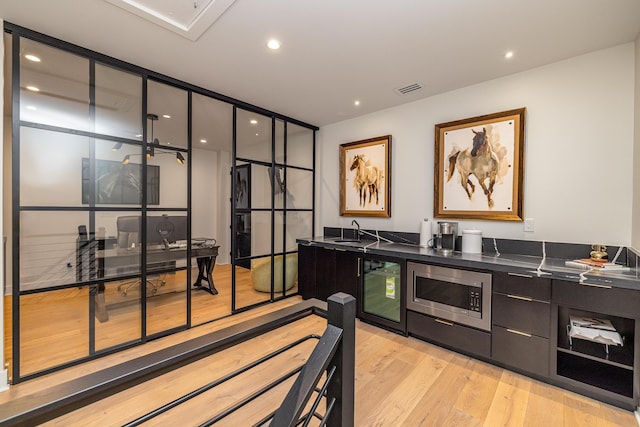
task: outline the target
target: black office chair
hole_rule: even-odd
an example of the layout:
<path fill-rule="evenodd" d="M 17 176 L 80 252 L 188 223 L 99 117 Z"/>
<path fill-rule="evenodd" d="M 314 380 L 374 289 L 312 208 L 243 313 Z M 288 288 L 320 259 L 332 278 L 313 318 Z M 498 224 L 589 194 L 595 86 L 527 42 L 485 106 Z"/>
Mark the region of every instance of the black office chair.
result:
<path fill-rule="evenodd" d="M 117 218 L 117 246 L 120 248 L 129 248 L 140 245 L 140 228 L 141 216 L 123 216 Z M 155 295 L 160 287 L 165 286 L 166 282 L 163 275 L 157 282 L 149 279 L 145 280 L 150 291 L 150 295 Z M 119 284 L 117 289 L 124 297 L 132 287 L 139 286 L 140 282 L 141 281 L 134 279 Z"/>

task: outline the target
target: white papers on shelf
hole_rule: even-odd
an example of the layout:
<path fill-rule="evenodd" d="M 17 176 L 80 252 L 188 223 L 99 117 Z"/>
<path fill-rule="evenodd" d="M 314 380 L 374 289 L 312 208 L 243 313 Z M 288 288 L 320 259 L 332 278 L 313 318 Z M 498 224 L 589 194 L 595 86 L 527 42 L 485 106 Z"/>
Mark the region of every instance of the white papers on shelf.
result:
<path fill-rule="evenodd" d="M 595 342 L 607 345 L 616 345 L 623 346 L 623 341 L 621 335 L 617 332 L 609 320 L 584 317 L 570 316 L 570 324 L 568 328 L 569 338 L 576 338 Z"/>

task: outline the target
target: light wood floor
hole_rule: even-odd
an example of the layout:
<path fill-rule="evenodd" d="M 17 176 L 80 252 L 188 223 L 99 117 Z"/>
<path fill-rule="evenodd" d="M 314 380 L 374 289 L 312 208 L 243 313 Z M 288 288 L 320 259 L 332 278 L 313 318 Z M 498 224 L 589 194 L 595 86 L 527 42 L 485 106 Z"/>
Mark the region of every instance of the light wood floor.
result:
<path fill-rule="evenodd" d="M 89 288 L 83 287 L 21 296 L 21 374 L 25 375 L 89 356 Z M 105 298 L 108 315 L 108 321 L 95 321 L 95 347 L 96 351 L 131 342 L 139 341 L 141 334 L 140 286 L 136 285 L 130 288 L 125 295 L 117 289 L 120 282 L 106 283 Z M 186 270 L 162 276 L 166 283 L 158 289 L 157 295 L 147 297 L 147 336 L 173 328 L 184 327 L 187 322 L 186 299 Z M 191 292 L 191 324 L 197 325 L 230 315 L 232 311 L 231 265 L 216 265 L 213 273 L 215 285 L 219 293 L 215 296 L 194 287 Z M 236 267 L 236 308 L 241 308 L 269 300 L 271 294 L 255 291 L 249 269 Z M 5 363 L 11 365 L 12 336 L 11 296 L 5 296 Z M 286 293 L 291 294 L 297 292 L 297 284 Z M 154 277 L 154 282 L 159 283 L 158 277 Z"/>
<path fill-rule="evenodd" d="M 356 342 L 355 414 L 357 426 L 558 426 L 631 427 L 637 425 L 632 413 L 596 401 L 531 379 L 413 338 L 403 337 L 357 321 Z M 83 426 L 99 426 L 120 425 L 166 402 L 265 354 L 272 349 L 308 333 L 322 331 L 327 323 L 313 315 L 238 347 L 228 350 L 54 420 L 46 425 Z M 196 425 L 255 389 L 255 385 L 267 382 L 273 375 L 285 372 L 303 360 L 311 350 L 310 344 L 283 356 L 266 369 L 259 370 L 164 415 L 144 425 Z M 281 401 L 285 387 L 280 387 L 271 394 L 217 425 L 248 426 Z M 207 324 L 101 360 L 90 362 L 93 366 L 110 365 L 139 353 L 151 345 L 165 346 L 212 328 L 214 324 Z M 91 367 L 76 367 L 66 373 L 57 373 L 16 386 L 9 392 L 0 394 L 0 402 L 7 394 L 24 395 L 60 380 L 91 371 Z M 299 298 L 292 298 L 287 300 L 221 320 L 226 325 L 293 302 Z"/>

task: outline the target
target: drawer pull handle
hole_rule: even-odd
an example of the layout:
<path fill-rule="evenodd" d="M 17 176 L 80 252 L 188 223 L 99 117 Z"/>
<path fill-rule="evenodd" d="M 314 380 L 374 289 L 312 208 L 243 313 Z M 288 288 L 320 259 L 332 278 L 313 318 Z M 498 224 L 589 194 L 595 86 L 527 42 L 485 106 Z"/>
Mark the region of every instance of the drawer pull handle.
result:
<path fill-rule="evenodd" d="M 533 276 L 525 274 L 515 273 L 509 272 L 508 275 L 513 276 L 525 278 L 532 278 Z"/>
<path fill-rule="evenodd" d="M 533 300 L 532 298 L 519 296 L 511 294 L 507 294 L 507 297 L 511 298 L 525 301 L 532 302 Z"/>
<path fill-rule="evenodd" d="M 582 282 L 579 284 L 586 286 L 601 288 L 606 289 L 611 289 L 612 287 L 613 286 L 605 285 L 595 284 L 583 282 Z"/>
<path fill-rule="evenodd" d="M 449 326 L 453 326 L 455 324 L 451 322 L 450 322 L 437 318 L 436 317 L 435 321 L 442 324 Z"/>
<path fill-rule="evenodd" d="M 524 336 L 530 338 L 532 337 L 532 335 L 528 333 L 523 332 L 511 329 L 506 329 L 508 332 L 519 335 Z"/>

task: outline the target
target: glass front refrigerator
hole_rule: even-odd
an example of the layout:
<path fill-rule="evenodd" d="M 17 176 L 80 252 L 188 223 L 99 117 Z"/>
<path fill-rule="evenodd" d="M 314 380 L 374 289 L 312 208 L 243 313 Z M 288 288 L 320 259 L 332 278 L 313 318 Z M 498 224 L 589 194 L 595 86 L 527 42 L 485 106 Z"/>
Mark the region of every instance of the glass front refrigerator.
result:
<path fill-rule="evenodd" d="M 362 280 L 359 287 L 358 304 L 358 317 L 363 320 L 391 330 L 406 335 L 406 322 L 405 318 L 406 304 L 405 300 L 406 282 L 406 264 L 404 260 L 394 258 L 363 255 L 363 263 Z"/>

